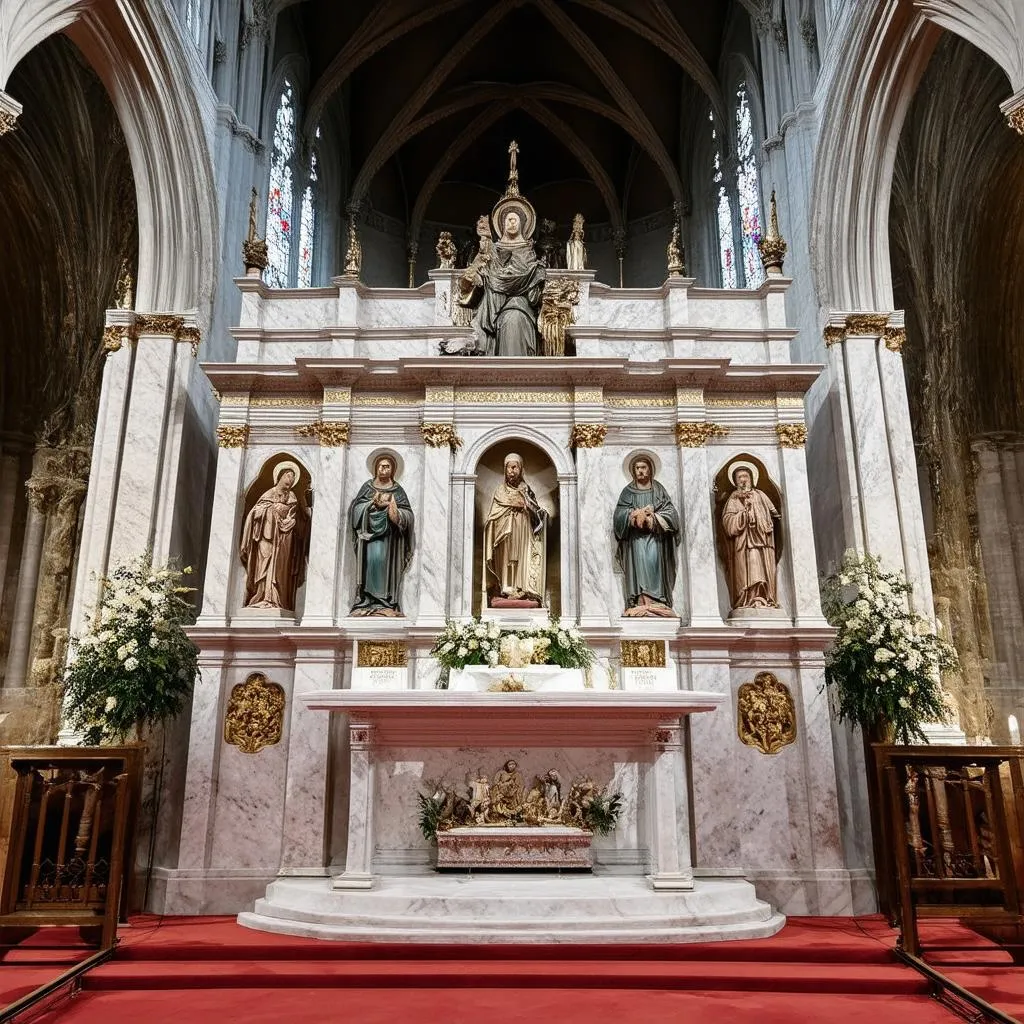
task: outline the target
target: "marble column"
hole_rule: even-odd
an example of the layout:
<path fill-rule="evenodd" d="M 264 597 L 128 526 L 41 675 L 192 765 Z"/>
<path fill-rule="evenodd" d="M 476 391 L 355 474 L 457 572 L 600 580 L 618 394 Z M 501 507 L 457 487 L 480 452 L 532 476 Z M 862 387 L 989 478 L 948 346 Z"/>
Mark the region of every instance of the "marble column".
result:
<path fill-rule="evenodd" d="M 786 559 L 790 568 L 793 590 L 792 616 L 796 626 L 821 626 L 825 625 L 820 605 L 820 591 L 811 515 L 805 453 L 802 445 L 798 447 L 781 446 L 780 451 L 780 462 L 782 469 L 780 484 L 783 496 L 782 511 L 785 524 Z"/>
<path fill-rule="evenodd" d="M 368 889 L 372 887 L 372 864 L 374 844 L 375 767 L 373 753 L 374 729 L 370 723 L 351 717 L 349 724 L 350 756 L 350 781 L 347 849 L 345 871 L 331 880 L 334 889 Z"/>
<path fill-rule="evenodd" d="M 606 464 L 607 452 L 603 446 L 595 447 L 580 447 L 576 448 L 577 498 L 580 511 L 580 524 L 578 534 L 579 611 L 580 625 L 597 628 L 606 628 L 622 614 L 623 596 L 612 591 L 612 583 L 616 578 L 610 569 L 614 548 L 612 525 L 616 497 L 614 483 L 609 481 Z"/>
<path fill-rule="evenodd" d="M 449 605 L 453 619 L 472 616 L 477 595 L 473 591 L 473 573 L 475 514 L 475 474 L 451 474 L 453 499 L 451 512 L 452 562 L 449 578 Z"/>
<path fill-rule="evenodd" d="M 302 693 L 335 688 L 335 641 L 333 637 L 325 647 L 300 647 L 296 652 L 293 684 L 290 705 L 280 875 L 326 876 L 327 816 L 330 770 L 329 731 L 331 716 L 306 708 L 299 698 Z"/>
<path fill-rule="evenodd" d="M 417 515 L 419 578 L 417 625 L 434 628 L 443 626 L 448 612 L 448 583 L 454 532 L 452 512 L 452 475 L 454 446 L 461 445 L 454 423 L 454 387 L 429 387 L 425 388 L 423 418 L 421 427 L 424 443 L 421 492 Z"/>
<path fill-rule="evenodd" d="M 711 497 L 711 478 L 708 467 L 707 449 L 704 445 L 693 447 L 681 445 L 679 449 L 682 505 L 681 510 L 683 531 L 682 552 L 685 562 L 690 626 L 721 626 L 722 620 L 715 568 L 717 564 Z"/>
<path fill-rule="evenodd" d="M 144 332 L 139 334 L 131 382 L 110 544 L 109 563 L 113 564 L 135 557 L 151 546 L 154 536 L 159 489 L 162 473 L 167 416 L 177 344 L 174 336 Z"/>
<path fill-rule="evenodd" d="M 333 626 L 339 613 L 337 609 L 340 549 L 346 511 L 343 507 L 343 495 L 348 449 L 347 445 L 327 446 L 322 437 L 316 473 L 313 478 L 314 502 L 312 513 L 309 554 L 301 622 L 303 626 Z"/>
<path fill-rule="evenodd" d="M 4 584 L 10 552 L 15 510 L 17 502 L 21 474 L 20 459 L 17 454 L 6 452 L 0 456 L 0 603 L 2 603 Z"/>
<path fill-rule="evenodd" d="M 904 376 L 900 351 L 904 334 L 901 313 L 835 313 L 825 330 L 828 347 L 828 369 L 838 400 L 836 428 L 836 445 L 847 545 L 880 557 L 887 566 L 903 569 L 914 589 L 912 600 L 916 610 L 927 617 L 934 615 L 925 535 Z"/>
<path fill-rule="evenodd" d="M 228 656 L 226 652 L 218 651 L 199 655 L 199 673 L 193 689 L 189 743 L 177 869 L 181 871 L 198 871 L 208 867 L 215 830 L 215 812 L 221 752 Z"/>
<path fill-rule="evenodd" d="M 578 576 L 574 569 L 578 562 L 577 553 L 580 533 L 576 475 L 558 474 L 559 492 L 560 546 L 562 571 L 560 580 L 559 611 L 560 617 L 568 621 L 576 621 L 579 615 L 579 601 Z"/>
<path fill-rule="evenodd" d="M 38 578 L 45 536 L 48 510 L 45 497 L 41 494 L 30 490 L 28 516 L 26 524 L 11 630 L 11 637 L 5 681 L 5 688 L 20 688 L 26 684 L 32 636 L 32 623 L 38 586 Z"/>
<path fill-rule="evenodd" d="M 690 847 L 689 799 L 681 723 L 678 719 L 659 723 L 655 737 L 655 760 L 649 769 L 651 884 L 654 889 L 692 889 L 694 884 Z"/>

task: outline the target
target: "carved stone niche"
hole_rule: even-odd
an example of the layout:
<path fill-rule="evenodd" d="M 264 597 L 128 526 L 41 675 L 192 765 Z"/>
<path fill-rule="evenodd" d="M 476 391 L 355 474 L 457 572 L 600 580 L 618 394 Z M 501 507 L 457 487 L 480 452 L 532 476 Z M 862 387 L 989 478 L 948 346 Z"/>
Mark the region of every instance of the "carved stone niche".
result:
<path fill-rule="evenodd" d="M 756 675 L 754 681 L 740 686 L 737 697 L 737 731 L 739 739 L 746 745 L 755 747 L 766 755 L 773 755 L 796 740 L 796 713 L 793 698 L 787 686 L 780 682 L 772 672 L 761 672 Z"/>
<path fill-rule="evenodd" d="M 749 453 L 734 453 L 725 461 L 714 478 L 713 495 L 716 543 L 723 570 L 730 617 L 783 617 L 778 600 L 779 567 L 782 562 L 785 540 L 782 515 L 783 497 L 762 461 Z M 780 515 L 772 516 L 775 565 L 774 591 L 778 602 L 775 606 L 745 607 L 737 601 L 736 579 L 743 574 L 737 572 L 735 540 L 727 535 L 723 519 L 729 500 L 736 488 L 731 478 L 741 466 L 751 471 L 754 488 L 765 495 Z"/>
<path fill-rule="evenodd" d="M 309 471 L 295 455 L 279 451 L 264 462 L 258 474 L 245 491 L 236 552 L 243 567 L 243 587 L 237 603 L 248 614 L 294 615 L 297 610 L 306 573 L 313 499 L 312 483 Z M 273 519 L 278 513 L 278 508 L 255 509 L 257 505 L 279 485 L 286 470 L 291 470 L 294 480 L 290 491 L 294 498 L 294 525 L 279 534 L 273 527 Z M 265 571 L 270 554 L 270 544 L 278 544 L 272 566 L 279 584 L 277 591 L 281 598 L 281 604 L 266 603 L 268 584 L 258 584 L 257 579 Z M 274 536 L 273 542 L 266 539 L 268 531 Z"/>
<path fill-rule="evenodd" d="M 277 744 L 282 738 L 284 712 L 286 701 L 283 687 L 270 681 L 261 673 L 253 673 L 242 683 L 235 685 L 232 689 L 225 714 L 224 731 L 224 740 L 227 744 L 236 746 L 242 753 L 255 754 L 265 747 Z"/>

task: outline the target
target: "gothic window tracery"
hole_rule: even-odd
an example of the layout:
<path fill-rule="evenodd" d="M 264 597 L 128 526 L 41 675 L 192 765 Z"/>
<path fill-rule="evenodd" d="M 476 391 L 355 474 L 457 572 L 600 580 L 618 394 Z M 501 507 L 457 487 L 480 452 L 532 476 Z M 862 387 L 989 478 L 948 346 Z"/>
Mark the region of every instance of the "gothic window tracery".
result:
<path fill-rule="evenodd" d="M 310 287 L 312 283 L 313 269 L 313 257 L 316 233 L 316 191 L 318 179 L 318 151 L 314 148 L 310 155 L 309 172 L 306 186 L 302 194 L 300 217 L 297 283 L 298 287 Z M 317 141 L 320 137 L 320 130 L 318 126 L 315 135 Z"/>
<path fill-rule="evenodd" d="M 759 256 L 758 243 L 761 239 L 762 227 L 758 170 L 754 153 L 755 143 L 751 112 L 747 94 L 747 87 L 745 82 L 738 87 L 736 94 L 736 118 L 737 186 L 745 283 L 748 288 L 758 288 L 765 278 L 765 272 Z"/>
<path fill-rule="evenodd" d="M 722 288 L 737 288 L 732 208 L 729 193 L 726 187 L 721 148 L 714 122 L 713 114 L 709 114 L 709 119 L 712 123 L 711 133 L 713 148 L 713 181 L 716 200 L 716 219 Z"/>

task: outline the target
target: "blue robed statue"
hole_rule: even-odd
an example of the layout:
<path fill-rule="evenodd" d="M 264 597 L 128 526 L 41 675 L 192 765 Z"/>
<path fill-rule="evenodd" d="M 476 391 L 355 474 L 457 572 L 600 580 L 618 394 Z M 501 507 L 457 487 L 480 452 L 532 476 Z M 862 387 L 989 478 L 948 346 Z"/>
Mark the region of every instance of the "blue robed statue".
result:
<path fill-rule="evenodd" d="M 654 478 L 652 461 L 648 456 L 637 455 L 630 464 L 632 482 L 622 490 L 614 514 L 614 533 L 618 543 L 617 558 L 624 574 L 626 605 L 623 615 L 630 617 L 654 616 L 673 617 L 672 598 L 676 575 L 676 547 L 680 538 L 678 513 L 663 485 Z"/>
<path fill-rule="evenodd" d="M 356 556 L 357 595 L 350 614 L 354 616 L 402 616 L 400 602 L 402 579 L 412 556 L 414 515 L 406 493 L 394 478 L 396 460 L 390 454 L 380 454 L 374 462 L 374 477 L 363 484 L 351 505 L 349 516 Z"/>

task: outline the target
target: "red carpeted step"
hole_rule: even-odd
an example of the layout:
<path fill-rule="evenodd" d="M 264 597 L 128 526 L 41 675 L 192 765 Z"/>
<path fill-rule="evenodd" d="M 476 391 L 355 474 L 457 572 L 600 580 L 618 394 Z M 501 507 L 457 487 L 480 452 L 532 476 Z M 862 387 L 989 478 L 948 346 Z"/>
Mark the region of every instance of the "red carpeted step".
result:
<path fill-rule="evenodd" d="M 204 961 L 115 962 L 96 968 L 82 980 L 86 990 L 103 990 L 234 987 L 326 988 L 331 987 L 418 987 L 441 988 L 522 986 L 526 988 L 553 987 L 662 989 L 747 992 L 840 993 L 919 995 L 928 993 L 928 981 L 914 972 L 896 965 L 770 964 L 751 962 L 647 962 L 494 960 L 471 964 L 427 959 L 416 961 Z"/>
<path fill-rule="evenodd" d="M 341 993 L 330 989 L 299 990 L 256 988 L 246 991 L 209 989 L 149 992 L 85 992 L 33 1024 L 294 1024 L 320 1024 L 337 1021 L 365 1024 L 539 1024 L 593 1024 L 594 1020 L 628 1024 L 671 1022 L 695 1024 L 791 1024 L 802 1021 L 827 1024 L 955 1024 L 961 1020 L 930 998 L 912 996 L 646 991 L 631 989 L 532 989 L 506 988 L 463 988 L 439 993 L 436 989 L 394 988 L 387 990 L 352 988 Z"/>

